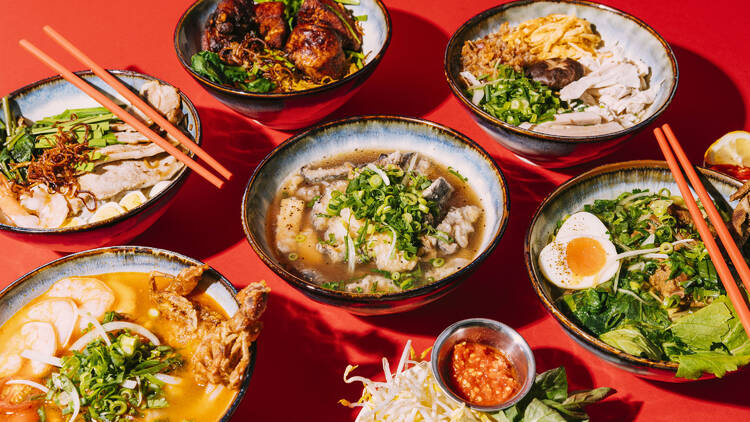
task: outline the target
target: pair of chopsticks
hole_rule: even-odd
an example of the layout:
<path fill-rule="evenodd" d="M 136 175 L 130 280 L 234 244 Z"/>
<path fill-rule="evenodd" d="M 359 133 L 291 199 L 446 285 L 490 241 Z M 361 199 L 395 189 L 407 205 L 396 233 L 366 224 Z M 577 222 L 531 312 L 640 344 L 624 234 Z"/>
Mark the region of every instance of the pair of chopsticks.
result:
<path fill-rule="evenodd" d="M 129 113 L 91 85 L 39 49 L 27 40 L 23 39 L 18 43 L 42 62 L 57 72 L 66 80 L 80 89 L 119 118 L 129 125 L 218 188 L 223 187 L 224 181 L 205 168 Z M 49 26 L 42 28 L 51 38 L 83 64 L 91 69 L 93 73 L 114 89 L 134 106 L 177 140 L 183 146 L 200 158 L 218 173 L 228 180 L 233 174 L 190 139 L 179 129 L 173 125 L 141 98 L 57 32 Z"/>
<path fill-rule="evenodd" d="M 732 275 L 726 262 L 690 190 L 682 171 L 683 169 L 698 196 L 709 219 L 715 229 L 746 289 L 750 292 L 750 269 L 725 224 L 697 173 L 674 134 L 669 125 L 665 124 L 660 128 L 654 129 L 654 133 L 687 206 L 691 216 L 706 247 L 711 259 L 746 332 L 750 337 L 750 314 L 744 298 Z"/>

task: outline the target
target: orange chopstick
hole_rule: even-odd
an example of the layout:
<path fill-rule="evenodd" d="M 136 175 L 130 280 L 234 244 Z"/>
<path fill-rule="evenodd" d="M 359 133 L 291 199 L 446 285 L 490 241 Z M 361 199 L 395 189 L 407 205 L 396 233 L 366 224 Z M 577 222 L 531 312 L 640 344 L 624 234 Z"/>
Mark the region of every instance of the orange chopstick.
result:
<path fill-rule="evenodd" d="M 657 128 L 653 131 L 663 153 L 697 229 L 721 280 L 746 332 L 750 338 L 750 312 L 722 254 L 696 202 L 679 165 L 661 129 Z M 697 183 L 693 183 L 693 188 L 698 192 L 706 190 L 696 175 Z M 714 205 L 706 192 L 707 201 L 701 200 L 705 210 L 708 204 Z M 689 161 L 685 167 L 686 172 L 694 171 Z"/>
<path fill-rule="evenodd" d="M 689 161 L 683 149 L 674 134 L 669 125 L 665 123 L 662 127 L 667 139 L 675 154 L 684 169 L 687 176 L 701 201 L 709 219 L 717 231 L 718 235 L 726 250 L 746 289 L 750 292 L 750 270 L 743 256 L 710 197 L 700 180 L 698 175 Z"/>
<path fill-rule="evenodd" d="M 48 25 L 42 28 L 50 37 L 82 63 L 89 68 L 101 79 L 113 88 L 132 104 L 168 133 L 178 140 L 181 144 L 194 153 L 220 174 L 227 179 L 231 179 L 232 173 L 191 140 L 180 130 L 173 125 L 139 96 L 129 89 L 102 67 L 96 63 L 84 53 L 51 27 Z"/>
<path fill-rule="evenodd" d="M 224 182 L 191 158 L 170 143 L 133 116 L 119 106 L 110 99 L 59 63 L 43 52 L 27 40 L 23 39 L 18 42 L 19 44 L 37 58 L 51 68 L 60 74 L 63 78 L 83 91 L 92 98 L 153 142 L 158 145 L 171 155 L 183 163 L 218 188 L 222 187 Z"/>

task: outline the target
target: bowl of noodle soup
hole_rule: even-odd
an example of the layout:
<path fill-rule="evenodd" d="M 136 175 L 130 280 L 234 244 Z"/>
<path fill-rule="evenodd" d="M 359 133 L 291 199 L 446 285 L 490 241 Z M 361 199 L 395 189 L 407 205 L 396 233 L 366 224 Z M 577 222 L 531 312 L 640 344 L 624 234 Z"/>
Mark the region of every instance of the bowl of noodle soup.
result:
<path fill-rule="evenodd" d="M 222 7 L 226 0 L 198 0 L 187 9 L 178 21 L 174 34 L 174 46 L 178 59 L 185 70 L 214 97 L 233 110 L 266 126 L 282 130 L 289 130 L 309 127 L 340 107 L 352 97 L 375 70 L 388 48 L 391 38 L 391 19 L 385 6 L 381 0 L 362 0 L 355 5 L 346 4 L 345 13 L 356 19 L 356 30 L 358 34 L 359 62 L 340 77 L 326 77 L 315 82 L 303 81 L 291 82 L 274 78 L 275 89 L 247 89 L 249 85 L 219 83 L 205 73 L 197 71 L 195 65 L 196 55 L 206 52 L 205 34 L 218 7 Z M 251 46 L 246 43 L 233 44 L 231 52 L 225 49 L 221 56 L 225 63 L 230 55 L 232 63 L 253 73 L 253 64 L 247 60 Z M 273 55 L 285 67 L 294 68 L 291 57 L 281 46 L 273 49 L 266 48 L 264 56 Z M 253 42 L 264 43 L 254 36 L 258 24 L 253 23 Z M 253 7 L 257 8 L 265 2 L 257 2 Z M 321 2 L 325 7 L 327 1 Z"/>
<path fill-rule="evenodd" d="M 676 59 L 670 45 L 650 26 L 625 12 L 604 5 L 578 0 L 556 1 L 515 1 L 486 10 L 467 21 L 451 37 L 445 52 L 444 71 L 451 90 L 475 122 L 498 143 L 518 156 L 547 167 L 568 167 L 593 160 L 610 153 L 655 119 L 668 107 L 676 92 L 679 76 Z"/>

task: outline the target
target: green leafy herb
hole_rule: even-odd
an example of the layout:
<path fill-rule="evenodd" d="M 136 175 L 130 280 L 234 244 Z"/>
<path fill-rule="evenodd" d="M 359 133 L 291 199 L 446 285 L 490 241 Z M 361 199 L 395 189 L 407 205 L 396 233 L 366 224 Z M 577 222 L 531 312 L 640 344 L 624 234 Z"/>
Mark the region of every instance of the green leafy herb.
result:
<path fill-rule="evenodd" d="M 688 346 L 700 350 L 710 350 L 713 344 L 722 342 L 722 338 L 730 331 L 729 322 L 733 317 L 732 313 L 725 302 L 717 300 L 713 303 L 703 308 L 692 314 L 683 317 L 672 325 L 671 330 L 678 338 Z"/>
<path fill-rule="evenodd" d="M 631 326 L 623 326 L 614 330 L 601 334 L 600 339 L 604 342 L 629 354 L 636 356 L 642 356 L 653 360 L 657 360 L 661 358 L 662 354 L 661 350 L 647 339 L 640 331 L 637 327 Z"/>
<path fill-rule="evenodd" d="M 459 179 L 465 182 L 469 179 L 458 172 L 458 171 L 451 167 L 448 167 L 448 171 Z"/>
<path fill-rule="evenodd" d="M 598 402 L 615 393 L 613 389 L 604 387 L 591 390 L 582 391 L 569 395 L 566 371 L 563 366 L 538 374 L 530 392 L 517 404 L 509 408 L 491 415 L 497 422 L 544 422 L 585 421 L 589 419 L 585 411 L 585 406 Z"/>
<path fill-rule="evenodd" d="M 63 414 L 68 414 L 72 405 L 65 397 L 75 389 L 81 400 L 82 414 L 89 419 L 104 420 L 114 422 L 130 420 L 140 415 L 147 409 L 164 407 L 168 406 L 163 390 L 164 384 L 153 376 L 159 373 L 167 373 L 181 366 L 183 359 L 169 346 L 163 345 L 157 346 L 143 341 L 138 337 L 123 330 L 116 337 L 109 334 L 112 344 L 108 346 L 100 339 L 90 342 L 83 351 L 63 357 L 63 365 L 59 373 L 53 374 L 48 383 L 49 391 L 47 399 L 55 402 L 63 408 Z M 104 320 L 113 320 L 119 317 L 114 313 L 108 313 Z"/>
<path fill-rule="evenodd" d="M 270 80 L 258 75 L 258 69 L 250 72 L 241 66 L 234 66 L 228 65 L 221 61 L 219 55 L 213 52 L 205 50 L 195 54 L 191 58 L 191 68 L 197 73 L 216 83 L 221 84 L 230 85 L 248 92 L 268 93 L 275 88 L 275 84 Z"/>
<path fill-rule="evenodd" d="M 568 105 L 559 99 L 559 95 L 550 88 L 538 82 L 528 78 L 511 67 L 501 64 L 498 60 L 497 71 L 497 76 L 493 81 L 468 88 L 468 94 L 474 98 L 474 103 L 493 116 L 512 125 L 518 125 L 524 122 L 537 123 L 553 120 L 556 113 L 569 109 Z"/>

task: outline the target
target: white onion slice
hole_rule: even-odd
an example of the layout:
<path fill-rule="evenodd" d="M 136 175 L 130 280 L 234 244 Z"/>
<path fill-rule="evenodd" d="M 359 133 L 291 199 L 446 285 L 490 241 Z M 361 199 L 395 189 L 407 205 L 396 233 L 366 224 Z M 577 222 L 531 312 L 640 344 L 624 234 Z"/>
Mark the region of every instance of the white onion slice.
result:
<path fill-rule="evenodd" d="M 418 156 L 418 154 L 417 153 L 413 153 L 413 155 L 410 161 L 408 166 L 407 173 L 409 173 L 413 170 L 417 160 Z"/>
<path fill-rule="evenodd" d="M 137 386 L 137 382 L 134 380 L 125 380 L 120 384 L 123 388 L 130 389 L 135 389 Z"/>
<path fill-rule="evenodd" d="M 106 332 L 116 331 L 126 329 L 134 332 L 144 337 L 156 346 L 160 345 L 159 339 L 152 333 L 144 327 L 140 325 L 123 321 L 117 321 L 111 322 L 102 325 L 103 330 Z M 78 351 L 82 349 L 98 335 L 95 331 L 92 331 L 79 338 L 69 349 Z"/>
<path fill-rule="evenodd" d="M 390 184 L 389 178 L 388 178 L 387 174 L 372 163 L 369 163 L 366 167 L 374 172 L 380 176 L 386 186 L 389 186 Z"/>
<path fill-rule="evenodd" d="M 160 381 L 166 384 L 175 385 L 179 384 L 182 382 L 182 378 L 176 377 L 161 373 L 158 373 L 153 376 Z"/>
<path fill-rule="evenodd" d="M 74 388 L 73 387 L 72 394 L 68 393 L 67 395 L 72 395 L 73 403 L 73 412 L 68 422 L 74 422 L 76 419 L 80 411 L 80 398 L 76 389 Z"/>
<path fill-rule="evenodd" d="M 643 258 L 650 259 L 668 259 L 669 257 L 669 255 L 662 253 L 648 253 L 650 254 L 645 254 L 644 253 Z"/>
<path fill-rule="evenodd" d="M 223 385 L 218 385 L 210 394 L 208 398 L 209 401 L 212 401 L 223 391 L 224 387 Z"/>
<path fill-rule="evenodd" d="M 88 320 L 94 327 L 93 331 L 97 333 L 105 342 L 109 347 L 112 344 L 108 336 L 104 330 L 102 326 L 97 319 L 86 313 L 80 313 L 80 317 L 81 316 Z"/>
<path fill-rule="evenodd" d="M 49 393 L 49 389 L 43 385 L 40 384 L 29 380 L 20 379 L 16 379 L 14 380 L 10 380 L 5 383 L 5 385 L 24 385 L 32 387 L 37 389 L 45 393 Z"/>
<path fill-rule="evenodd" d="M 353 273 L 355 269 L 356 261 L 356 254 L 354 242 L 351 238 L 347 233 L 345 240 L 347 244 L 348 252 L 347 251 L 348 259 L 348 272 Z"/>
<path fill-rule="evenodd" d="M 34 350 L 26 349 L 21 352 L 21 357 L 32 360 L 44 363 L 50 365 L 58 367 L 62 367 L 62 359 L 54 356 L 44 354 Z"/>
<path fill-rule="evenodd" d="M 397 235 L 397 233 L 394 228 L 389 225 L 386 226 L 391 230 L 392 234 L 392 238 L 388 253 L 387 254 L 388 257 L 391 258 L 393 257 L 396 249 Z"/>

